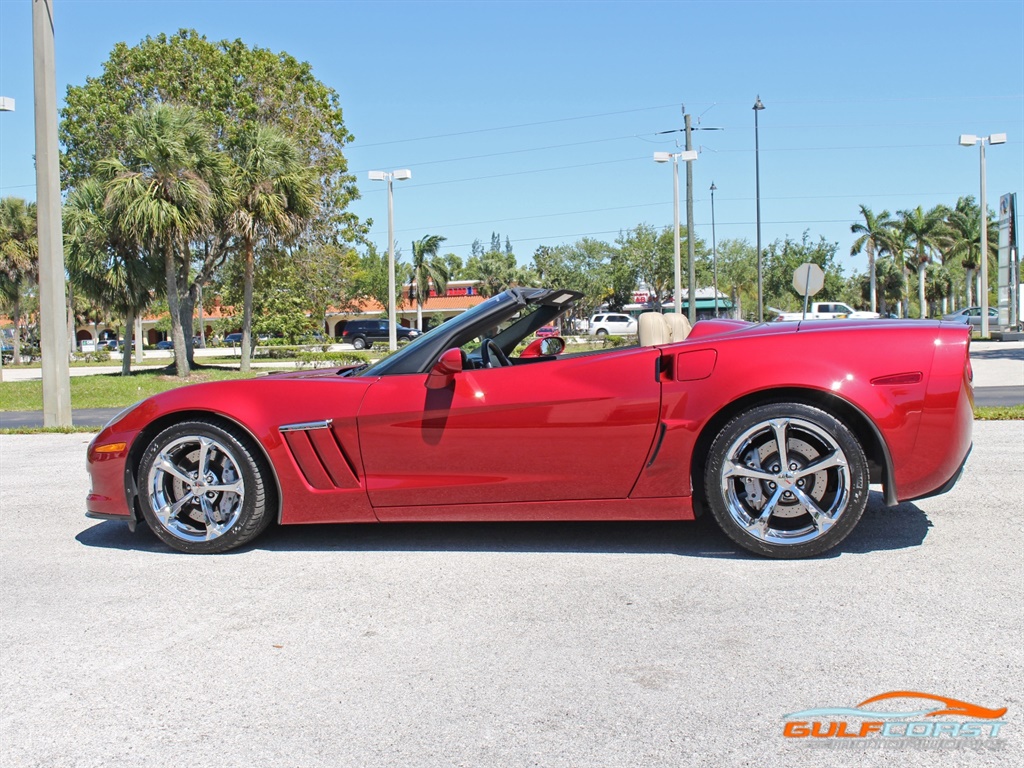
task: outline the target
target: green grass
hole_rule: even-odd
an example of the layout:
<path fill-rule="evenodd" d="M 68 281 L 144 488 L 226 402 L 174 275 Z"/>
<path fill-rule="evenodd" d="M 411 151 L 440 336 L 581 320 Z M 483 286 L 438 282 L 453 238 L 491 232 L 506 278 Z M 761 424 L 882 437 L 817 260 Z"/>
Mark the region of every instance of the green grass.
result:
<path fill-rule="evenodd" d="M 1019 420 L 1024 419 L 1024 405 L 1016 405 L 1012 406 L 979 406 L 974 409 L 974 415 L 976 420 Z"/>
<path fill-rule="evenodd" d="M 209 368 L 193 371 L 188 380 L 167 374 L 167 368 L 135 371 L 128 377 L 112 374 L 71 377 L 71 408 L 96 408 L 125 407 L 152 395 L 189 384 L 211 381 L 252 378 L 258 373 L 242 374 L 235 370 Z M 35 381 L 3 382 L 0 386 L 0 410 L 11 411 L 42 411 L 42 380 Z"/>

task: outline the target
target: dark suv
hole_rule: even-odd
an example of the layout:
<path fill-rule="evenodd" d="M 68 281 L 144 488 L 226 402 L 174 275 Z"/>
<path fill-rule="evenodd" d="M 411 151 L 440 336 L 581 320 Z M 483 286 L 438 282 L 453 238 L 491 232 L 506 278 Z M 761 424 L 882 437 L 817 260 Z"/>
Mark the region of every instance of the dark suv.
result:
<path fill-rule="evenodd" d="M 372 348 L 374 343 L 389 343 L 389 320 L 353 320 L 347 322 L 342 331 L 340 339 L 343 342 L 351 343 L 356 350 Z M 418 330 L 398 325 L 396 329 L 396 335 L 398 342 L 407 342 L 416 338 L 422 333 Z"/>

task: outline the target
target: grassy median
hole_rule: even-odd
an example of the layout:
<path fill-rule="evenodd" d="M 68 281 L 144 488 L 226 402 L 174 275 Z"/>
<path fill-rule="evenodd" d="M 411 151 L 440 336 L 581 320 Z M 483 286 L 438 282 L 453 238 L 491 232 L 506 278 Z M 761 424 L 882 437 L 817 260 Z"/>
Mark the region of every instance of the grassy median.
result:
<path fill-rule="evenodd" d="M 151 370 L 139 370 L 126 377 L 116 374 L 81 376 L 70 377 L 72 409 L 125 407 L 152 395 L 188 384 L 212 381 L 253 378 L 257 372 L 243 374 L 236 370 L 210 368 L 193 371 L 187 380 L 168 374 L 167 367 Z M 0 411 L 38 411 L 43 409 L 41 379 L 32 381 L 4 382 L 0 385 Z"/>

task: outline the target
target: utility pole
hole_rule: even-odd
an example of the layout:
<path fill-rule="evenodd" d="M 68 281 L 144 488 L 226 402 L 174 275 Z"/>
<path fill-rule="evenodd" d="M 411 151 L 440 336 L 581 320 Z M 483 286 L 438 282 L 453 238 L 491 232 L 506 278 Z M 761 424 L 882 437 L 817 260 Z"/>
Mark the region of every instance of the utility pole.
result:
<path fill-rule="evenodd" d="M 693 185 L 692 162 L 686 162 L 686 206 L 687 228 L 688 280 L 688 319 L 691 325 L 696 322 L 695 280 L 695 258 L 693 208 Z M 688 152 L 692 152 L 691 118 L 690 114 L 684 114 L 685 136 L 685 147 Z"/>
<path fill-rule="evenodd" d="M 66 339 L 66 296 L 62 230 L 57 129 L 53 10 L 53 0 L 33 0 L 33 54 L 36 162 L 37 232 L 39 256 L 39 319 L 41 347 L 44 427 L 71 426 L 72 420 L 70 397 L 69 359 Z"/>

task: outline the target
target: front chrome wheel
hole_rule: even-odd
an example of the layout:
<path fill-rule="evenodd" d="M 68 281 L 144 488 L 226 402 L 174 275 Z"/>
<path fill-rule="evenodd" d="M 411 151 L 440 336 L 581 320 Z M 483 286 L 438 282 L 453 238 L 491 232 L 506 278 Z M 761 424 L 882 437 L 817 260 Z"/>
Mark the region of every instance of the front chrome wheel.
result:
<path fill-rule="evenodd" d="M 270 522 L 268 497 L 269 469 L 249 437 L 232 425 L 223 425 L 203 420 L 195 420 L 171 426 L 156 436 L 147 448 L 140 462 L 137 481 L 143 514 L 154 533 L 166 543 L 181 551 L 199 553 L 221 552 L 246 543 L 260 533 Z"/>
<path fill-rule="evenodd" d="M 182 437 L 163 447 L 151 465 L 146 482 L 149 503 L 161 525 L 171 535 L 188 542 L 210 541 L 224 535 L 238 520 L 242 512 L 245 493 L 239 462 L 225 445 L 209 437 L 197 435 Z"/>
<path fill-rule="evenodd" d="M 856 438 L 842 423 L 822 411 L 806 405 L 765 405 L 741 415 L 728 424 L 713 444 L 705 487 L 714 515 L 725 532 L 744 547 L 758 553 L 776 557 L 799 557 L 820 553 L 836 545 L 854 528 L 866 505 L 868 481 L 866 458 Z"/>

